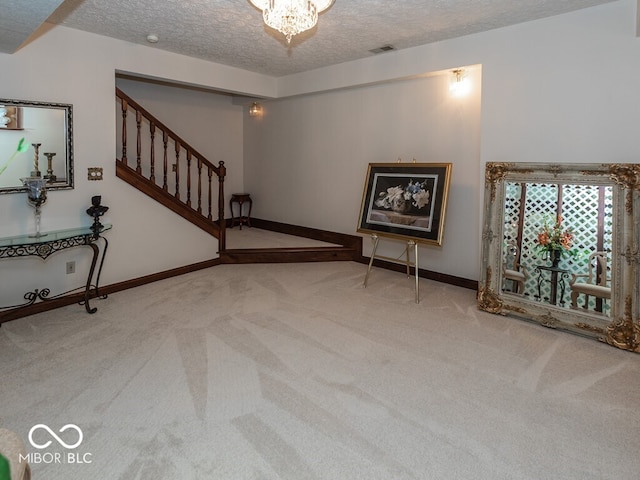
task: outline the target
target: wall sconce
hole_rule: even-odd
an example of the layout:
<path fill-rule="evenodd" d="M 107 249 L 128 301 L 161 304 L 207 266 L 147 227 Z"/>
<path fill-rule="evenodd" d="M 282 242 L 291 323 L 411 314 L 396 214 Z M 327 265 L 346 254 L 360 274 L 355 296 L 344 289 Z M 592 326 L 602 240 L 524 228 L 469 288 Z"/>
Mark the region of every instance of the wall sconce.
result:
<path fill-rule="evenodd" d="M 457 96 L 463 96 L 469 93 L 471 87 L 470 82 L 465 73 L 465 69 L 456 69 L 452 71 L 452 76 L 449 88 L 452 95 Z"/>
<path fill-rule="evenodd" d="M 259 103 L 255 102 L 253 102 L 249 109 L 249 115 L 252 117 L 257 117 L 262 115 L 262 107 Z"/>

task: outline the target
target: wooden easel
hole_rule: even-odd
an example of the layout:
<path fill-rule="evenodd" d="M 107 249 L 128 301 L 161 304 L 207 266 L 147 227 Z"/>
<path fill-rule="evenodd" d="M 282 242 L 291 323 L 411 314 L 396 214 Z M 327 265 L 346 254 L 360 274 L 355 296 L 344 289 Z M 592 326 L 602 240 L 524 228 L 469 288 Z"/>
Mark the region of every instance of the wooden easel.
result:
<path fill-rule="evenodd" d="M 406 254 L 406 267 L 407 277 L 410 278 L 410 267 L 413 266 L 415 271 L 415 302 L 419 304 L 419 286 L 418 263 L 418 244 L 413 240 L 408 240 L 406 248 L 404 253 Z M 371 271 L 374 260 L 376 258 L 397 263 L 398 258 L 379 256 L 376 253 L 379 241 L 378 235 L 372 233 L 371 238 L 373 242 L 373 249 L 364 282 L 364 288 L 367 287 L 368 278 Z M 410 262 L 410 250 L 412 246 L 414 250 L 414 262 Z"/>

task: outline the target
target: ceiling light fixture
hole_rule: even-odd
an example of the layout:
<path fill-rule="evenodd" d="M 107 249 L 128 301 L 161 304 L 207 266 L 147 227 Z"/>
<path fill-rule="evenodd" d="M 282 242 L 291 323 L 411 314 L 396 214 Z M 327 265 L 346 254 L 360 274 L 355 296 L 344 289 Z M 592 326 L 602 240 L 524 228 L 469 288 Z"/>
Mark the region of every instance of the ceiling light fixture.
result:
<path fill-rule="evenodd" d="M 283 34 L 289 44 L 293 36 L 312 28 L 317 24 L 318 14 L 326 10 L 333 4 L 335 0 L 249 0 L 254 6 L 263 11 L 263 18 L 266 25 L 277 30 Z"/>

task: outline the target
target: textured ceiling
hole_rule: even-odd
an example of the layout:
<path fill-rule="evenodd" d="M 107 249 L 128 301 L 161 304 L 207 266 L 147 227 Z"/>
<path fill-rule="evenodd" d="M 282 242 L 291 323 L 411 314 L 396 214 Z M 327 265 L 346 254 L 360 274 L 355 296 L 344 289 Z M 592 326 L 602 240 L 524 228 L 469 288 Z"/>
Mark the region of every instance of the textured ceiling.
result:
<path fill-rule="evenodd" d="M 402 49 L 524 22 L 610 2 L 614 0 L 339 0 L 320 16 L 317 27 L 293 38 L 289 49 L 281 34 L 265 26 L 260 12 L 246 0 L 65 0 L 0 0 L 0 51 L 13 53 L 32 31 L 43 21 L 91 32 L 277 77 L 372 56 L 370 50 L 387 45 Z M 147 34 L 156 34 L 160 41 L 153 45 L 146 42 Z M 20 33 L 24 36 L 20 42 L 15 41 Z M 14 34 L 5 36 L 5 28 Z M 56 3 L 60 6 L 52 13 Z M 8 28 L 15 23 L 18 28 Z"/>
<path fill-rule="evenodd" d="M 19 0 L 0 0 L 0 52 L 9 53 L 15 52 L 23 43 L 50 15 L 62 2 L 61 0 L 31 0 L 27 1 Z"/>

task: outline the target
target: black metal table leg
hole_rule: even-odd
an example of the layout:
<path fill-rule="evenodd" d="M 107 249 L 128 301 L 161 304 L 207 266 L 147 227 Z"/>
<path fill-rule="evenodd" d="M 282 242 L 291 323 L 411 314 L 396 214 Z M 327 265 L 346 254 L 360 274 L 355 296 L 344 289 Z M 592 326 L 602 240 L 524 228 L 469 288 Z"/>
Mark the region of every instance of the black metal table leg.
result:
<path fill-rule="evenodd" d="M 105 237 L 101 237 L 104 241 L 105 245 L 102 254 L 95 285 L 96 296 L 102 298 L 107 298 L 107 295 L 100 296 L 99 289 L 99 287 L 100 277 L 106 254 L 108 247 L 108 241 Z"/>
<path fill-rule="evenodd" d="M 93 251 L 93 256 L 92 261 L 87 280 L 85 288 L 84 301 L 85 306 L 86 310 L 89 314 L 93 314 L 97 311 L 97 307 L 91 308 L 89 303 L 91 287 L 91 282 L 99 254 L 99 250 L 98 246 L 94 242 L 89 244 Z"/>

